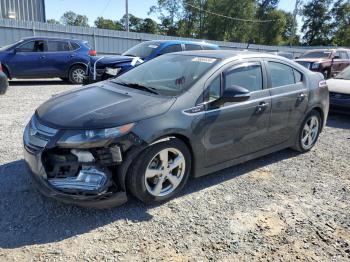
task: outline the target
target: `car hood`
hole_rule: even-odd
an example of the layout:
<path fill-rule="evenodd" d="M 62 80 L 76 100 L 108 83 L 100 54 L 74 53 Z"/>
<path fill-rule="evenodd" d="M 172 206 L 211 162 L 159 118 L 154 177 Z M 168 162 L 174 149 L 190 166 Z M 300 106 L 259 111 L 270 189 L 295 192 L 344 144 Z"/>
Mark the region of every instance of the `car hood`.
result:
<path fill-rule="evenodd" d="M 313 63 L 315 62 L 319 63 L 329 61 L 329 59 L 317 58 L 298 58 L 300 59 L 295 59 L 296 62 L 309 62 Z"/>
<path fill-rule="evenodd" d="M 171 97 L 167 97 L 151 94 L 144 91 L 124 87 L 108 81 L 99 86 L 93 85 L 72 92 L 68 92 L 52 98 L 43 104 L 36 110 L 36 114 L 40 121 L 51 127 L 59 129 L 93 129 L 113 127 L 122 125 L 163 114 L 168 111 L 177 98 Z"/>
<path fill-rule="evenodd" d="M 333 78 L 335 79 L 331 79 L 327 80 L 328 88 L 330 92 L 341 93 L 346 94 L 350 94 L 350 80 L 339 79 Z"/>
<path fill-rule="evenodd" d="M 114 64 L 119 63 L 131 62 L 134 58 L 135 57 L 125 56 L 108 56 L 106 57 L 91 57 L 91 64 L 94 64 L 98 60 L 97 65 L 110 65 Z"/>

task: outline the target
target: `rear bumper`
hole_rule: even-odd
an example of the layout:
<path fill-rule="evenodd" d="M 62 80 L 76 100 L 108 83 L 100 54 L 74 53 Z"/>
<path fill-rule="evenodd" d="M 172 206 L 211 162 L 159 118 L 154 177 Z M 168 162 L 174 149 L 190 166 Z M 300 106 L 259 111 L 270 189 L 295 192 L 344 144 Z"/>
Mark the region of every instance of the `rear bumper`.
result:
<path fill-rule="evenodd" d="M 40 192 L 47 197 L 66 203 L 91 208 L 98 208 L 102 209 L 109 208 L 121 205 L 127 202 L 127 197 L 126 192 L 122 191 L 114 193 L 110 193 L 102 195 L 94 196 L 87 196 L 67 194 L 52 188 L 48 183 L 46 179 L 47 175 L 41 161 L 41 152 L 37 154 L 33 154 L 29 152 L 24 147 L 24 157 L 26 164 L 26 166 L 31 176 L 35 186 L 38 190 Z"/>

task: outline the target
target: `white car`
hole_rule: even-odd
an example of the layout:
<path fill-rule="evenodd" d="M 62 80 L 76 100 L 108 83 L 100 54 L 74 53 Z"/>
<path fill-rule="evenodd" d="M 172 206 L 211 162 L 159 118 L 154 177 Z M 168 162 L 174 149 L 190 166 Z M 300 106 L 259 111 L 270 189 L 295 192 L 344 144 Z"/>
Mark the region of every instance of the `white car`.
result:
<path fill-rule="evenodd" d="M 350 113 L 350 66 L 348 66 L 336 76 L 334 78 L 327 80 L 328 87 L 329 89 L 331 110 L 334 111 L 344 113 Z"/>

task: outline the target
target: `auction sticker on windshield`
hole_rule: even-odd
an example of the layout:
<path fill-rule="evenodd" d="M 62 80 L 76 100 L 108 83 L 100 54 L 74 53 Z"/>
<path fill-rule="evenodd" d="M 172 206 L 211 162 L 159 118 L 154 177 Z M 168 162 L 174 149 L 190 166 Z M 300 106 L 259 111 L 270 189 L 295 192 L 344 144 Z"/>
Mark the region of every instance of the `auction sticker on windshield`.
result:
<path fill-rule="evenodd" d="M 196 57 L 191 60 L 194 62 L 199 62 L 206 63 L 210 63 L 210 64 L 215 62 L 217 60 L 213 58 L 201 57 Z"/>

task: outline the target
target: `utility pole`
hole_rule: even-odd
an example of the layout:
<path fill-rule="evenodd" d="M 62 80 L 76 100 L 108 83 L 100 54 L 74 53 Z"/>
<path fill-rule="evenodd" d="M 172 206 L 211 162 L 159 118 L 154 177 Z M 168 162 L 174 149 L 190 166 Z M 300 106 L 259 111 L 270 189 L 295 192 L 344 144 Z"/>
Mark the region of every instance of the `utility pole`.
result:
<path fill-rule="evenodd" d="M 129 31 L 129 17 L 128 4 L 128 0 L 126 0 L 125 5 L 126 9 L 126 13 L 125 14 L 126 16 L 125 29 L 128 33 Z"/>
<path fill-rule="evenodd" d="M 295 7 L 293 13 L 293 19 L 292 30 L 289 41 L 290 46 L 292 46 L 292 41 L 294 40 L 296 31 L 296 26 L 297 20 L 296 22 L 297 16 L 298 15 L 300 11 L 300 7 L 302 3 L 302 0 L 296 0 L 295 5 Z"/>
<path fill-rule="evenodd" d="M 200 3 L 200 31 L 199 33 L 201 39 L 203 36 L 203 8 L 204 4 L 203 0 L 201 0 Z"/>

